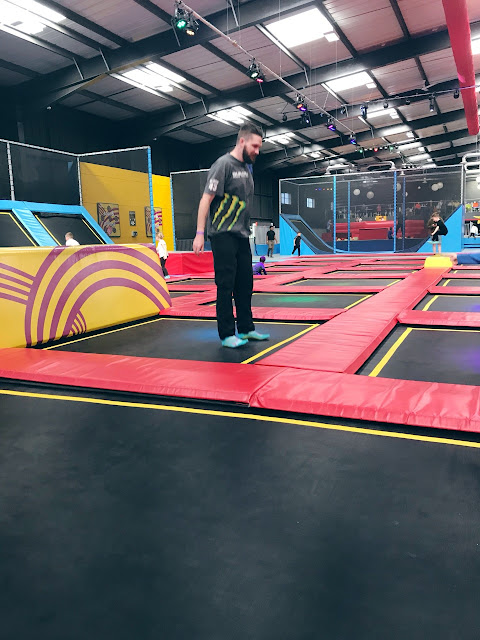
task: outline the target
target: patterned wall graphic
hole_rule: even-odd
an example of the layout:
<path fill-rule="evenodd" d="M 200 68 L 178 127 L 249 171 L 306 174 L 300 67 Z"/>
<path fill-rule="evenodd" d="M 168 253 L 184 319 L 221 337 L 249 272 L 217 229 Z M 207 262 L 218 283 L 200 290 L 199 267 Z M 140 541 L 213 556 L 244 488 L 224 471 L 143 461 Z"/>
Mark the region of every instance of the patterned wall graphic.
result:
<path fill-rule="evenodd" d="M 120 237 L 121 233 L 120 224 L 119 205 L 111 203 L 97 203 L 97 216 L 99 225 L 109 237 Z"/>
<path fill-rule="evenodd" d="M 0 316 L 5 319 L 5 326 L 12 327 L 11 332 L 3 332 L 0 336 L 0 347 L 22 346 L 43 343 L 64 336 L 72 336 L 96 329 L 154 315 L 172 305 L 156 254 L 152 249 L 144 246 L 109 246 L 95 247 L 89 246 L 73 250 L 60 247 L 35 251 L 29 255 L 0 253 Z M 31 268 L 19 266 L 19 260 L 30 262 Z M 11 256 L 17 256 L 17 265 L 13 264 Z"/>
<path fill-rule="evenodd" d="M 163 230 L 163 214 L 161 208 L 154 207 L 155 229 L 157 235 L 158 232 Z M 146 233 L 147 237 L 152 237 L 152 232 L 151 207 L 145 207 L 145 217 Z"/>

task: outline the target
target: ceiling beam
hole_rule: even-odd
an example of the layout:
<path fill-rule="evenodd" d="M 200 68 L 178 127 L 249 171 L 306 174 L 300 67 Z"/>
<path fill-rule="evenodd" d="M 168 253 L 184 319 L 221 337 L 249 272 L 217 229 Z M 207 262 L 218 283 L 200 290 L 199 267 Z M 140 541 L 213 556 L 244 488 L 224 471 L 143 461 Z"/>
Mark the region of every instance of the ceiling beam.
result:
<path fill-rule="evenodd" d="M 169 30 L 108 52 L 108 64 L 113 71 L 121 71 L 123 68 L 153 59 L 157 59 L 179 51 L 176 36 L 171 28 Z M 74 84 L 78 72 L 75 67 L 68 67 L 59 74 L 45 74 L 39 83 L 35 80 L 25 83 L 20 93 L 19 98 L 23 96 L 26 101 L 34 92 L 43 93 Z M 255 1 L 242 6 L 242 30 L 259 23 L 277 17 L 278 13 L 278 0 L 262 0 L 261 4 Z M 105 62 L 101 55 L 81 62 L 80 68 L 85 79 L 93 79 L 105 72 Z M 201 44 L 219 36 L 213 31 L 206 28 L 199 31 L 194 38 L 186 36 L 181 40 L 181 48 L 185 49 Z M 220 31 L 225 32 L 231 27 L 231 18 L 226 11 L 222 10 L 208 16 L 209 21 Z M 311 5 L 313 0 L 282 0 L 282 15 Z M 231 35 L 236 33 L 231 31 Z"/>
<path fill-rule="evenodd" d="M 58 3 L 53 0 L 42 0 L 41 4 L 65 16 L 66 18 L 80 26 L 102 37 L 119 46 L 124 46 L 130 43 L 116 34 L 85 18 L 79 14 Z"/>

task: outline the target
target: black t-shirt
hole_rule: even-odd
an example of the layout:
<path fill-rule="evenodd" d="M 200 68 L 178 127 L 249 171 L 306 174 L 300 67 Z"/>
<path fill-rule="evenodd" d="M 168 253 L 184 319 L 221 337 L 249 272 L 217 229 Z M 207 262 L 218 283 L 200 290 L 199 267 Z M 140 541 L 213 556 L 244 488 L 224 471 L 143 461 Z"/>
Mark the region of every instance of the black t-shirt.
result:
<path fill-rule="evenodd" d="M 439 235 L 447 235 L 448 231 L 446 227 L 446 226 L 442 220 L 439 220 L 437 223 L 438 229 L 439 227 L 438 234 Z"/>
<path fill-rule="evenodd" d="M 301 236 L 297 236 L 299 235 L 295 236 L 294 243 L 295 246 L 299 246 L 301 241 Z"/>
<path fill-rule="evenodd" d="M 267 240 L 272 241 L 275 239 L 275 231 L 271 230 L 268 230 L 267 233 Z"/>
<path fill-rule="evenodd" d="M 254 190 L 254 184 L 252 175 L 246 163 L 238 161 L 230 152 L 219 158 L 212 166 L 208 174 L 204 193 L 215 196 L 211 204 L 207 228 L 208 237 L 227 232 L 246 238 L 250 237 L 250 203 Z"/>

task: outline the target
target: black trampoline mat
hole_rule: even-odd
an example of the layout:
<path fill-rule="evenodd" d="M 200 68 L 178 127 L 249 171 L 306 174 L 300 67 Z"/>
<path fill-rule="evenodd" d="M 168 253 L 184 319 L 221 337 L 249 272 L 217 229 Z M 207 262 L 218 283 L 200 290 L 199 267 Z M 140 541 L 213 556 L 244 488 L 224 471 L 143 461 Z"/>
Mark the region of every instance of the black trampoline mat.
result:
<path fill-rule="evenodd" d="M 374 372 L 378 377 L 480 386 L 480 330 L 441 329 L 419 328 L 398 326 L 387 338 L 357 373 L 370 376 Z M 390 358 L 382 365 L 381 360 L 386 357 Z"/>
<path fill-rule="evenodd" d="M 105 244 L 83 218 L 76 216 L 65 214 L 54 214 L 43 215 L 36 212 L 35 216 L 39 221 L 48 231 L 60 245 L 65 245 L 65 234 L 70 231 L 73 235 L 74 239 L 82 245 L 88 245 L 90 244 L 101 245 Z"/>
<path fill-rule="evenodd" d="M 480 296 L 474 295 L 455 295 L 439 294 L 441 295 L 428 294 L 415 308 L 414 310 L 458 312 L 480 312 Z"/>
<path fill-rule="evenodd" d="M 36 244 L 21 224 L 21 223 L 16 220 L 12 213 L 0 211 L 0 246 L 5 248 L 8 247 L 26 247 L 37 246 Z"/>
<path fill-rule="evenodd" d="M 157 638 L 206 640 L 337 639 L 440 640 L 477 640 L 480 621 L 476 588 L 479 571 L 478 449 L 444 444 L 325 429 L 256 415 L 236 413 L 221 414 L 212 402 L 206 411 L 182 412 L 183 405 L 166 407 L 153 403 L 127 405 L 114 396 L 105 396 L 111 404 L 98 404 L 86 395 L 54 399 L 56 387 L 32 388 L 50 397 L 38 398 L 30 394 L 1 396 L 0 483 L 0 568 L 4 586 L 2 593 L 2 633 L 5 638 L 152 640 Z"/>
<path fill-rule="evenodd" d="M 454 287 L 480 287 L 480 277 L 476 278 L 450 278 L 452 279 L 447 278 L 443 279 L 439 282 L 437 286 Z"/>
<path fill-rule="evenodd" d="M 364 294 L 309 294 L 267 293 L 254 293 L 252 297 L 252 306 L 258 307 L 319 308 L 341 308 L 345 309 L 355 305 L 371 296 Z"/>
<path fill-rule="evenodd" d="M 240 363 L 255 357 L 266 350 L 271 349 L 266 355 L 270 354 L 280 342 L 291 339 L 295 336 L 316 325 L 311 323 L 289 323 L 255 322 L 256 329 L 262 333 L 270 333 L 270 341 L 250 341 L 245 345 L 236 349 L 223 348 L 218 337 L 216 320 L 181 319 L 164 317 L 136 324 L 116 330 L 107 330 L 79 340 L 66 340 L 54 349 L 65 351 L 108 354 L 141 357 Z"/>
<path fill-rule="evenodd" d="M 290 283 L 284 286 L 336 286 L 354 287 L 357 286 L 369 286 L 374 287 L 387 286 L 400 281 L 399 279 L 389 278 L 310 278 Z"/>

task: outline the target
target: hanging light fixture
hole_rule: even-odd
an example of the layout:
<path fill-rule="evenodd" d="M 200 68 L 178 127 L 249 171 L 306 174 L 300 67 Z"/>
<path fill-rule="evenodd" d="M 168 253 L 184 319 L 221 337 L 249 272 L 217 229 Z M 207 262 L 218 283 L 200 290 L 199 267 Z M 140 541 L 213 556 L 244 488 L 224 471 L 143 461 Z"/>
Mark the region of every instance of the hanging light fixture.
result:
<path fill-rule="evenodd" d="M 187 11 L 181 6 L 181 2 L 176 1 L 175 6 L 175 10 L 174 15 L 172 19 L 173 24 L 175 28 L 181 31 L 185 30 L 189 19 L 189 15 Z"/>
<path fill-rule="evenodd" d="M 307 110 L 307 106 L 305 102 L 305 99 L 299 94 L 297 94 L 295 102 L 295 108 L 302 112 L 306 112 Z"/>

